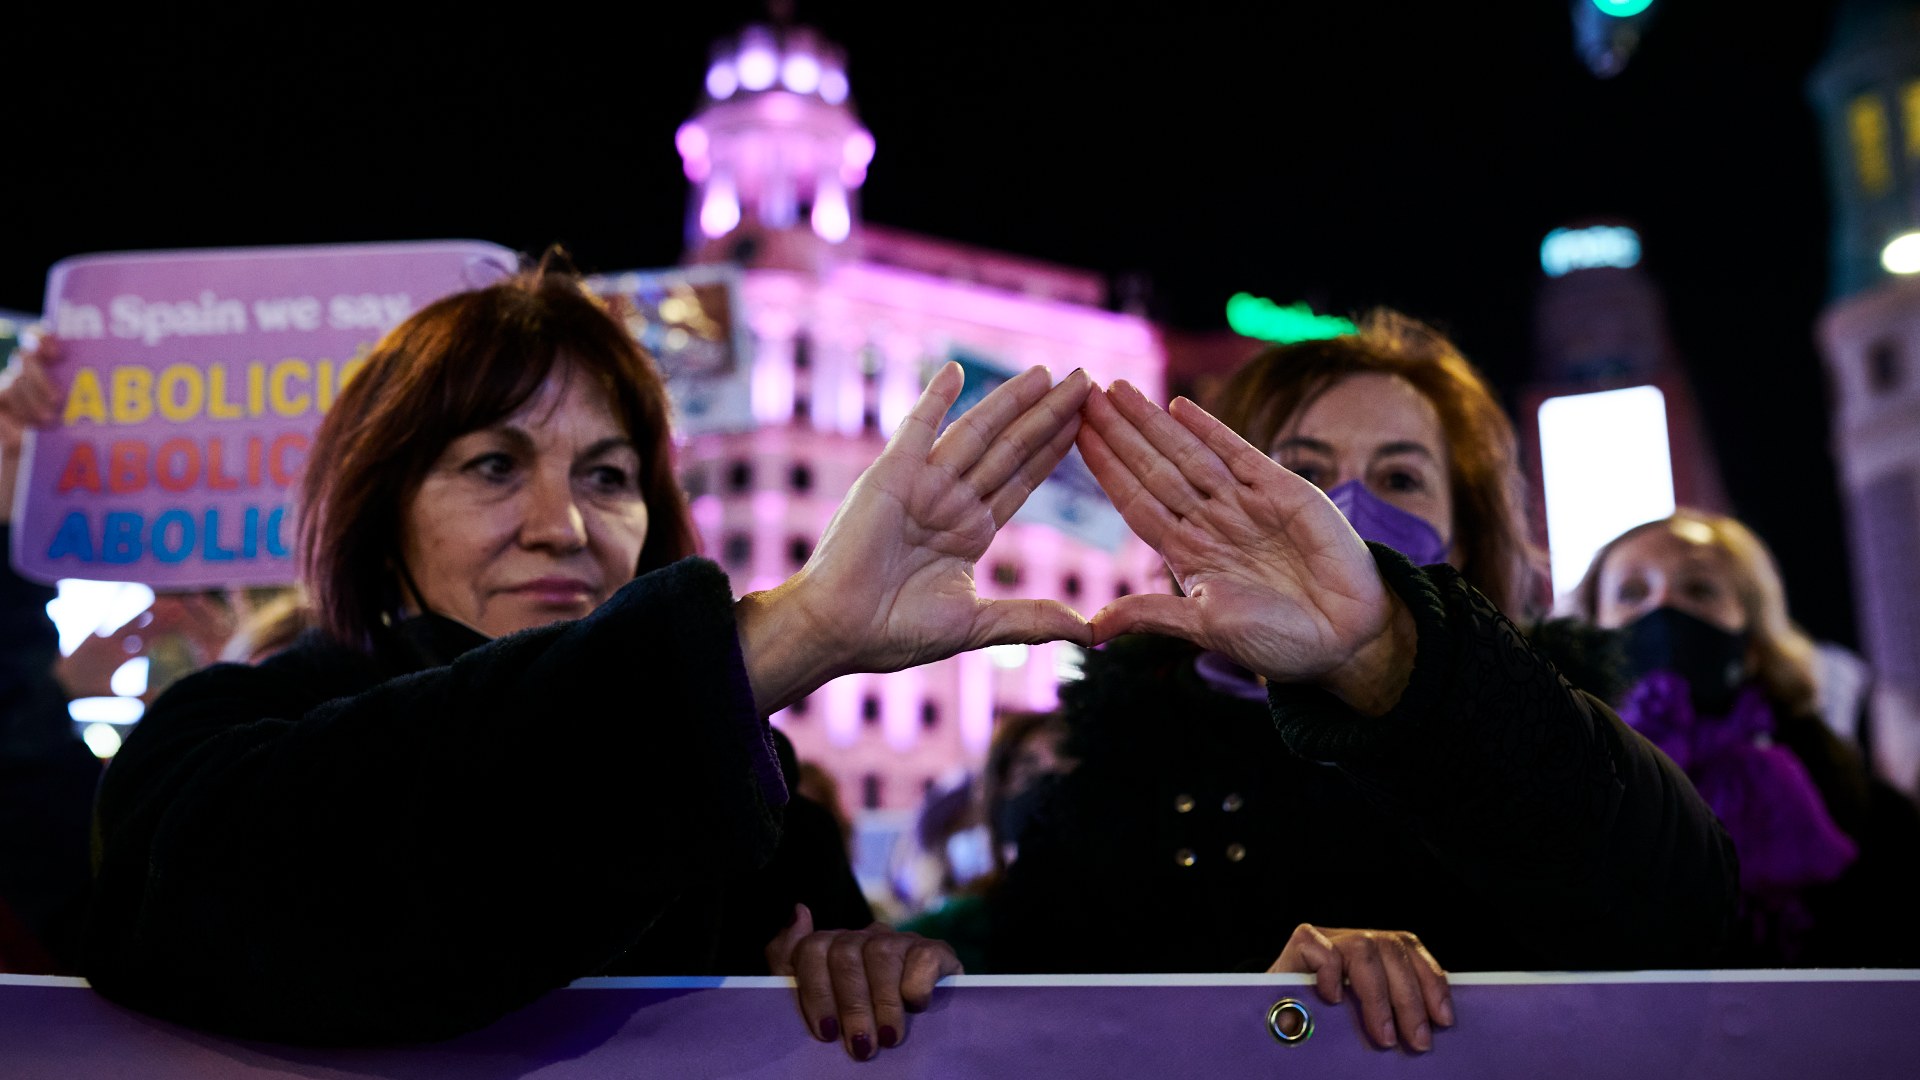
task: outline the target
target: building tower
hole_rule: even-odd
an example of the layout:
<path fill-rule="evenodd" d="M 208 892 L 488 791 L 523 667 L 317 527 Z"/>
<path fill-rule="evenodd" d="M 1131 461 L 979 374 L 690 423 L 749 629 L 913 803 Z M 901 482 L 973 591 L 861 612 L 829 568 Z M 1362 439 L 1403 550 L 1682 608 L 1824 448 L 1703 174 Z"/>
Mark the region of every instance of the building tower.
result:
<path fill-rule="evenodd" d="M 1920 5 L 1908 0 L 1856 0 L 1841 6 L 1832 44 L 1809 82 L 1824 131 L 1833 210 L 1832 300 L 1820 319 L 1819 338 L 1828 371 L 1834 412 L 1833 437 L 1848 525 L 1862 644 L 1876 675 L 1870 743 L 1882 773 L 1911 792 L 1920 784 L 1920 274 L 1920 265 L 1901 260 L 1901 238 L 1920 230 Z"/>
<path fill-rule="evenodd" d="M 740 593 L 774 586 L 802 565 L 854 478 L 873 460 L 939 363 L 961 359 L 973 380 L 1045 363 L 1058 378 L 1081 366 L 1101 384 L 1123 377 L 1158 395 L 1166 362 L 1158 335 L 1145 319 L 1104 309 L 1105 283 L 1098 275 L 861 223 L 857 200 L 875 144 L 853 111 L 842 53 L 813 31 L 797 26 L 753 26 L 715 48 L 701 105 L 676 136 L 690 188 L 687 262 L 737 267 L 740 308 L 751 342 L 751 430 L 694 434 L 682 449 L 682 472 L 706 551 L 723 563 Z M 801 755 L 834 775 L 850 808 L 909 815 L 929 789 L 982 760 L 996 712 L 1053 707 L 1061 674 L 1073 670 L 1078 653 L 1070 644 L 1002 647 L 891 675 L 842 677 L 774 718 Z M 1159 558 L 1124 529 L 1099 491 L 1050 480 L 999 536 L 978 569 L 980 595 L 1052 597 L 1089 614 L 1123 592 L 1165 588 Z"/>
<path fill-rule="evenodd" d="M 686 230 L 689 261 L 818 271 L 852 240 L 858 224 L 857 198 L 876 144 L 853 112 L 843 53 L 807 28 L 794 26 L 751 26 L 714 47 L 701 107 L 676 133 L 676 145 L 692 188 Z"/>

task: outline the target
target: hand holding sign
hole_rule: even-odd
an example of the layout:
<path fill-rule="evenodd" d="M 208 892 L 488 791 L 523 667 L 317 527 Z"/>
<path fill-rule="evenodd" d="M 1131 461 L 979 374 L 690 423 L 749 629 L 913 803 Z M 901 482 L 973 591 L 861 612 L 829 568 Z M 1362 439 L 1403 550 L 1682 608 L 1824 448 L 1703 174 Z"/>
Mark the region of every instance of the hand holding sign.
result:
<path fill-rule="evenodd" d="M 1220 652 L 1273 681 L 1318 683 L 1364 713 L 1382 714 L 1396 702 L 1411 671 L 1414 632 L 1410 613 L 1383 583 L 1367 548 L 1322 491 L 1275 462 L 1192 402 L 1176 398 L 1171 413 L 1156 406 L 1128 383 L 1091 394 L 1079 443 L 1083 456 L 1131 528 L 1165 557 L 1186 596 L 1143 594 L 1123 597 L 1092 617 L 1096 641 L 1137 630 L 1174 635 Z"/>

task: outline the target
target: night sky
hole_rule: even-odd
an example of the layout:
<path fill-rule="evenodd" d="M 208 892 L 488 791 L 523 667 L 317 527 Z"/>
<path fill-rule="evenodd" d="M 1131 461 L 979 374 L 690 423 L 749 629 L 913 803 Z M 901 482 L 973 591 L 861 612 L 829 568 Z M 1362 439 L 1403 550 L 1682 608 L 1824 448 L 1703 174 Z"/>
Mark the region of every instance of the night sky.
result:
<path fill-rule="evenodd" d="M 1796 614 L 1816 635 L 1850 643 L 1855 635 L 1813 320 L 1827 297 L 1827 200 L 1819 139 L 1804 79 L 1828 45 L 1834 5 L 1659 1 L 1642 47 L 1621 76 L 1598 80 L 1577 59 L 1567 2 L 1492 3 L 1146 4 L 985 0 L 955 5 L 803 0 L 795 14 L 847 48 L 855 105 L 879 146 L 863 196 L 865 217 L 878 223 L 1148 281 L 1152 316 L 1186 328 L 1222 327 L 1224 299 L 1239 289 L 1345 312 L 1384 302 L 1443 325 L 1500 386 L 1513 392 L 1526 375 L 1540 236 L 1573 218 L 1622 217 L 1637 225 L 1701 396 L 1735 507 L 1780 554 Z M 765 14 L 765 4 L 726 0 L 682 7 L 638 3 L 612 15 L 580 5 L 450 6 L 439 24 L 399 19 L 392 8 L 304 7 L 249 14 L 105 16 L 95 8 L 11 15 L 6 78 L 14 161 L 4 184 L 10 252 L 0 269 L 0 307 L 38 309 L 47 266 L 64 255 L 103 250 L 471 237 L 532 251 L 559 240 L 590 270 L 666 265 L 678 260 L 686 193 L 671 135 L 697 104 L 710 42 Z"/>

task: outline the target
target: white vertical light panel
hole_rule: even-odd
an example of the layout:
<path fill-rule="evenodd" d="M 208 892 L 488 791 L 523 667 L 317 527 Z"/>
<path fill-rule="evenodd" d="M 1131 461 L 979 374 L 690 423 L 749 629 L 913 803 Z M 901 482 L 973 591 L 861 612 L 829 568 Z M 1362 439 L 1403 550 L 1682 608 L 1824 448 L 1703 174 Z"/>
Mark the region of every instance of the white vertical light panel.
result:
<path fill-rule="evenodd" d="M 1671 515 L 1676 507 L 1664 395 L 1652 385 L 1551 398 L 1541 404 L 1538 415 L 1552 584 L 1557 598 L 1578 584 L 1597 549 L 1630 527 Z"/>

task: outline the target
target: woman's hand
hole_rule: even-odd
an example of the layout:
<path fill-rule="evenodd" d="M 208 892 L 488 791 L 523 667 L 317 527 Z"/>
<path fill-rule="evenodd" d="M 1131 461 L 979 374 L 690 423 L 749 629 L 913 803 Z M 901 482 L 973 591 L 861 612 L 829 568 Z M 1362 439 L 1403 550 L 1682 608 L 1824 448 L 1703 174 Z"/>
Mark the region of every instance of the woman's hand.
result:
<path fill-rule="evenodd" d="M 1327 1003 L 1340 1003 L 1343 983 L 1351 986 L 1367 1037 L 1379 1047 L 1392 1047 L 1403 1039 L 1410 1049 L 1422 1052 L 1432 1049 L 1432 1025 L 1450 1027 L 1455 1021 L 1446 973 L 1414 934 L 1410 932 L 1322 928 L 1303 923 L 1295 931 L 1268 972 L 1314 973 L 1317 992 Z"/>
<path fill-rule="evenodd" d="M 797 904 L 795 921 L 765 947 L 771 973 L 794 977 L 799 1004 L 808 1032 L 821 1041 L 842 1040 L 848 1053 L 857 1060 L 867 1060 L 880 1048 L 897 1047 L 906 1035 L 905 1013 L 924 1011 L 939 978 L 964 972 L 960 963 L 948 944 L 875 924 L 864 930 L 814 931 L 809 909 Z"/>
<path fill-rule="evenodd" d="M 1092 617 L 1095 641 L 1138 630 L 1174 635 L 1220 652 L 1273 681 L 1319 683 L 1365 714 L 1382 714 L 1397 701 L 1411 672 L 1415 635 L 1411 615 L 1383 583 L 1371 555 L 1345 519 L 1319 489 L 1281 466 L 1184 397 L 1165 412 L 1124 381 L 1109 390 L 1090 394 L 1079 442 L 1085 460 L 1133 531 L 1164 556 L 1186 596 L 1136 594 L 1121 598 Z"/>
<path fill-rule="evenodd" d="M 1032 368 L 1001 385 L 939 435 L 939 423 L 960 392 L 964 377 L 957 363 L 939 371 L 879 457 L 857 480 L 802 569 L 778 588 L 744 597 L 737 608 L 748 672 L 760 710 L 768 714 L 841 673 L 896 671 L 988 645 L 1065 639 L 1088 645 L 1092 634 L 1084 618 L 1062 603 L 1048 600 L 984 600 L 975 593 L 973 568 L 996 534 L 1072 447 L 1092 381 L 1080 370 L 1051 388 L 1045 368 Z"/>

